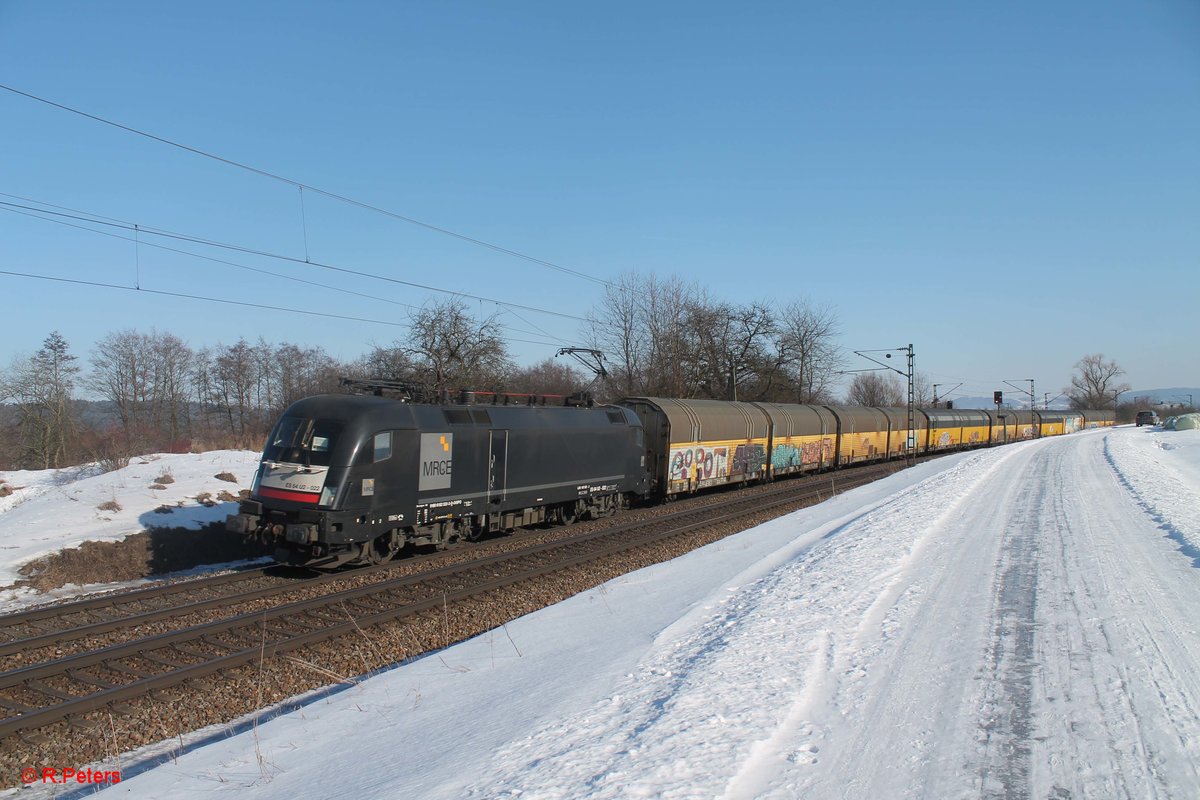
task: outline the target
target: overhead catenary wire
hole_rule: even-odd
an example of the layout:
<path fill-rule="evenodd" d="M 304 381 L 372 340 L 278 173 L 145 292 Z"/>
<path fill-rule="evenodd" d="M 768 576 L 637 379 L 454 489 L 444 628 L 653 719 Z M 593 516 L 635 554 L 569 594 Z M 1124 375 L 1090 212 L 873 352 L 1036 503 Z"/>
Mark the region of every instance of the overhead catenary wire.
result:
<path fill-rule="evenodd" d="M 352 321 L 378 324 L 391 326 L 404 327 L 406 323 L 357 317 L 326 312 L 306 310 L 197 295 L 193 294 L 151 289 L 144 287 L 128 286 L 101 282 L 0 269 L 0 274 L 18 277 L 51 281 L 92 287 L 113 289 L 234 305 L 260 309 L 302 314 Z"/>
<path fill-rule="evenodd" d="M 93 281 L 9 270 L 0 269 L 0 275 L 110 289 L 194 300 L 274 311 L 396 327 L 407 327 L 408 323 L 368 318 L 280 306 L 204 296 L 200 295 Z M 540 345 L 550 344 L 543 341 L 535 341 L 506 337 L 506 341 Z"/>
<path fill-rule="evenodd" d="M 420 307 L 388 298 L 309 280 L 240 263 L 152 242 L 140 242 L 140 246 L 148 247 L 293 282 L 365 299 L 387 303 L 412 311 L 419 311 Z M 124 241 L 135 242 L 133 238 L 109 231 L 99 230 L 62 219 L 47 218 L 39 214 L 8 207 L 0 200 L 0 210 L 22 215 L 106 237 Z M 567 341 L 540 328 L 510 309 L 504 310 L 537 330 L 531 331 L 518 329 L 502 324 L 503 329 L 546 338 L 542 342 L 505 336 L 506 341 L 540 345 L 550 344 L 558 346 Z M 53 206 L 66 211 L 84 212 L 58 206 Z M 117 220 L 113 220 L 119 227 L 124 224 Z"/>
<path fill-rule="evenodd" d="M 133 242 L 135 238 L 67 221 L 72 220 L 121 229 L 160 234 L 183 241 L 228 249 L 249 254 L 280 258 L 299 263 L 296 259 L 181 234 L 139 227 L 121 220 L 25 197 L 0 192 L 0 196 L 10 197 L 58 209 L 63 213 L 48 212 L 44 209 L 0 201 L 1 210 L 119 240 Z M 419 310 L 419 307 L 377 295 L 369 294 L 280 273 L 212 256 L 168 246 L 164 244 L 141 240 L 139 245 L 224 265 L 251 272 L 362 298 L 389 303 L 413 311 Z M 577 341 L 553 334 L 534 324 L 516 312 L 512 304 L 487 298 L 477 298 L 484 302 L 488 302 L 496 305 L 536 330 L 524 330 L 501 323 L 501 328 L 509 332 L 503 336 L 506 342 L 559 347 Z M 581 319 L 556 312 L 525 306 L 519 307 L 574 319 Z M 439 290 L 452 296 L 477 297 L 447 290 Z M 27 277 L 60 280 L 53 276 L 43 276 L 24 273 Z M 511 335 L 512 332 L 544 338 L 529 339 Z M 300 309 L 279 309 L 297 313 L 309 313 Z M 372 276 L 385 280 L 395 280 L 380 276 Z M 108 284 L 114 288 L 131 288 Z M 310 266 L 325 266 L 309 262 Z M 213 298 L 196 298 L 220 301 Z"/>
<path fill-rule="evenodd" d="M 0 89 L 97 122 L 206 158 L 308 191 L 434 232 L 608 287 L 615 288 L 611 282 L 583 272 L 429 223 L 344 195 L 324 189 L 188 145 L 129 126 L 1 83 Z"/>
<path fill-rule="evenodd" d="M 457 290 L 448 289 L 335 265 L 208 239 L 200 237 L 117 221 L 80 211 L 69 213 L 63 210 L 55 211 L 0 200 L 0 209 L 18 211 L 33 212 L 32 216 L 43 215 L 55 216 L 130 231 L 136 230 L 142 235 L 151 235 L 251 255 L 305 265 L 382 281 L 438 293 L 491 303 L 502 307 L 518 309 L 587 323 L 587 318 L 548 309 L 500 300 Z M 57 208 L 63 208 L 22 197 L 26 201 Z"/>

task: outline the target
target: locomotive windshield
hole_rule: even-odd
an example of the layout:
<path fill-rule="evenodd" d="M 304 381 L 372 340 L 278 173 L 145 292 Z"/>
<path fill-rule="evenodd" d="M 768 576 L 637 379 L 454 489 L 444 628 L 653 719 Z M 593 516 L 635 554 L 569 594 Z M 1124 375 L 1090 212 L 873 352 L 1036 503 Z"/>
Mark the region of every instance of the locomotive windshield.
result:
<path fill-rule="evenodd" d="M 308 466 L 329 466 L 333 448 L 342 429 L 342 423 L 330 420 L 284 417 L 279 422 L 269 438 L 264 454 L 266 460 L 284 463 L 301 464 Z"/>

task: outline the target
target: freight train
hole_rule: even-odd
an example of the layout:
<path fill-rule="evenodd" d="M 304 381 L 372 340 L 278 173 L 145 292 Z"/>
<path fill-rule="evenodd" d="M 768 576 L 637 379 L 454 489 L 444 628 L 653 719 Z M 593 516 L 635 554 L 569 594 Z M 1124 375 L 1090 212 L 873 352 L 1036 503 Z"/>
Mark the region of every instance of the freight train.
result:
<path fill-rule="evenodd" d="M 1068 411 L 917 409 L 910 428 L 908 409 L 634 397 L 606 406 L 490 403 L 432 404 L 405 402 L 376 394 L 319 395 L 295 402 L 284 413 L 270 432 L 250 495 L 228 519 L 226 528 L 274 544 L 278 561 L 324 569 L 385 561 L 411 545 L 440 545 L 540 523 L 564 524 L 609 515 L 634 503 L 660 501 L 716 487 L 773 480 L 780 477 L 926 453 L 995 445 L 1115 423 L 1112 411 Z"/>

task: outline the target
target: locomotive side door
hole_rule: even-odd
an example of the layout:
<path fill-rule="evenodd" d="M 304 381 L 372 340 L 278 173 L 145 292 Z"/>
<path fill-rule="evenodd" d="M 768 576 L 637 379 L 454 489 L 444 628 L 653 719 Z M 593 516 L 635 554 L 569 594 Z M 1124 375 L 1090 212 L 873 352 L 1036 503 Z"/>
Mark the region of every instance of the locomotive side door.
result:
<path fill-rule="evenodd" d="M 489 506 L 499 504 L 506 499 L 508 442 L 509 430 L 489 430 L 488 497 Z"/>

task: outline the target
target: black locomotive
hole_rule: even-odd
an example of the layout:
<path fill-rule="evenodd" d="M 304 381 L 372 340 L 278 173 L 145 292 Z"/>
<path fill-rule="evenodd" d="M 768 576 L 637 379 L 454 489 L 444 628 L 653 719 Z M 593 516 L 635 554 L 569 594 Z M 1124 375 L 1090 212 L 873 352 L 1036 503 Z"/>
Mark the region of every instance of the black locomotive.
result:
<path fill-rule="evenodd" d="M 279 561 L 328 568 L 347 563 L 374 563 L 390 558 L 407 544 L 440 544 L 543 522 L 560 523 L 610 514 L 647 494 L 642 428 L 633 412 L 621 407 L 413 404 L 379 396 L 321 395 L 300 400 L 289 407 L 270 434 L 250 497 L 228 521 L 227 528 L 275 542 Z"/>

